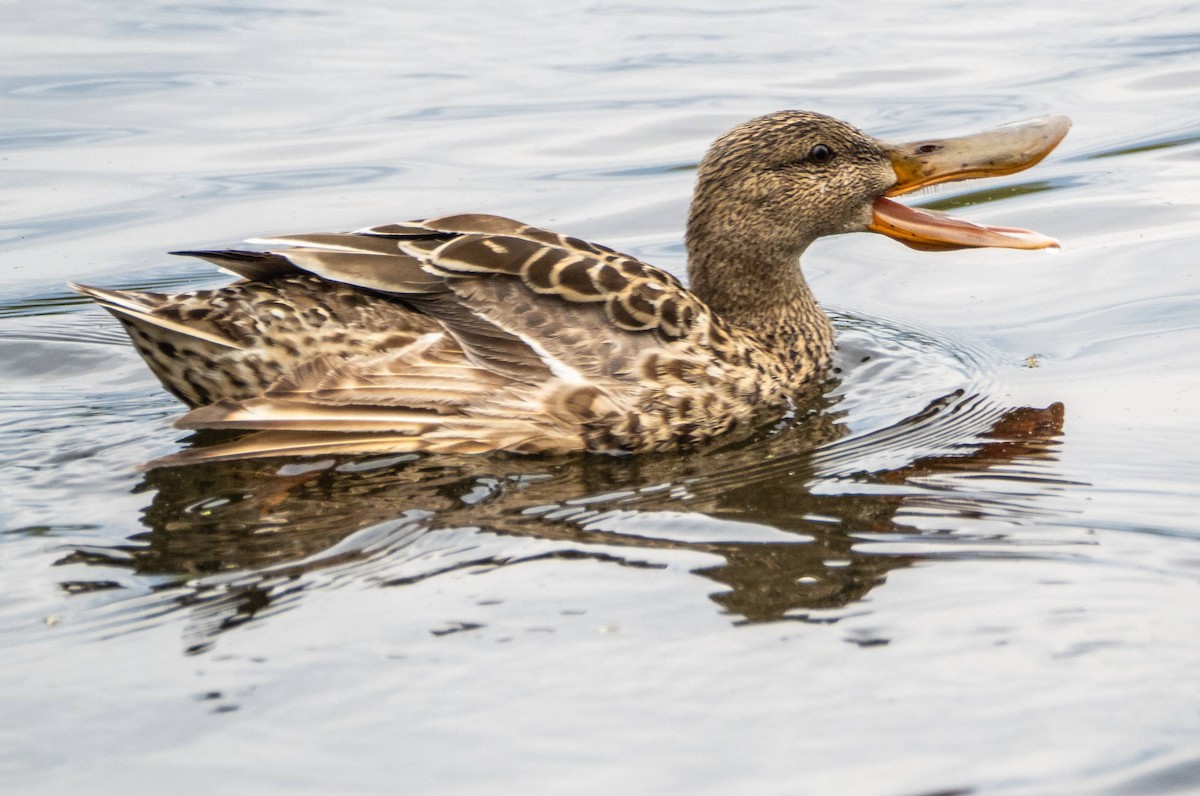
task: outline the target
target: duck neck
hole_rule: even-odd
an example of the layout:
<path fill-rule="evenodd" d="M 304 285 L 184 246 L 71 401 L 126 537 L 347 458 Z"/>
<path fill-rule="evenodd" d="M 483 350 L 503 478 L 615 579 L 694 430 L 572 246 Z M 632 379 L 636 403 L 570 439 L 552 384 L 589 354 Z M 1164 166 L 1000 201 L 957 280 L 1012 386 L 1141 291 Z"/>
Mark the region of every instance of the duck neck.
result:
<path fill-rule="evenodd" d="M 773 249 L 761 240 L 738 240 L 730 236 L 708 234 L 701 225 L 689 224 L 687 241 L 689 278 L 692 291 L 720 317 L 755 338 L 767 352 L 787 363 L 797 382 L 805 381 L 826 367 L 833 345 L 833 330 L 828 317 L 818 304 L 799 267 L 799 257 L 803 247 L 798 251 L 783 246 Z"/>

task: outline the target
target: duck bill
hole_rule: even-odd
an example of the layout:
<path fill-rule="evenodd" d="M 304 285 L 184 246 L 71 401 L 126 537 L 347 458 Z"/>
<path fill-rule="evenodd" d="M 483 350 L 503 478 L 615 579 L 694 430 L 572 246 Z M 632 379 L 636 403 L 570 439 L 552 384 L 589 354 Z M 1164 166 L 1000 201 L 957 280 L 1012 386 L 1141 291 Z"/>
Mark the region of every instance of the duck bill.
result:
<path fill-rule="evenodd" d="M 898 240 L 911 247 L 924 250 L 946 250 L 988 247 L 1039 249 L 1059 246 L 1054 239 L 1026 229 L 978 224 L 933 211 L 906 206 L 889 198 L 941 183 L 974 178 L 1003 176 L 1027 169 L 1045 158 L 1065 136 L 1070 127 L 1070 120 L 1063 116 L 1051 116 L 1008 125 L 973 135 L 947 139 L 919 141 L 900 145 L 885 145 L 897 177 L 896 184 L 874 203 L 870 229 Z"/>

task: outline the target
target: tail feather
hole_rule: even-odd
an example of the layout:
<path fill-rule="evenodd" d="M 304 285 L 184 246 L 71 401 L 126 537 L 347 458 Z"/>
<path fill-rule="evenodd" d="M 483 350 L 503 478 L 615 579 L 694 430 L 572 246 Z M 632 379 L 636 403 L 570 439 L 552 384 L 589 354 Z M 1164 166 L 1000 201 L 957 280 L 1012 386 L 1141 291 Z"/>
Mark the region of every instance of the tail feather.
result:
<path fill-rule="evenodd" d="M 140 291 L 110 290 L 71 282 L 67 285 L 74 291 L 90 297 L 102 307 L 120 319 L 142 326 L 154 327 L 230 349 L 242 349 L 243 346 L 213 330 L 201 328 L 193 322 L 187 323 L 155 312 L 167 301 L 166 297 L 157 294 Z"/>

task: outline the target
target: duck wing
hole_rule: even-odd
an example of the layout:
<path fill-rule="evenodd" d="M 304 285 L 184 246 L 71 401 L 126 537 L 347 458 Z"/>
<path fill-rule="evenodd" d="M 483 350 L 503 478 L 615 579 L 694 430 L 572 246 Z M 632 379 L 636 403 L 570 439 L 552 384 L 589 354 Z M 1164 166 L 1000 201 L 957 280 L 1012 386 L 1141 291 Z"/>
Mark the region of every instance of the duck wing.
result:
<path fill-rule="evenodd" d="M 615 424 L 646 377 L 644 361 L 688 355 L 691 344 L 705 345 L 712 319 L 706 307 L 673 276 L 613 250 L 494 215 L 462 215 L 370 228 L 356 232 L 292 235 L 254 240 L 271 248 L 268 252 L 187 251 L 251 279 L 306 273 L 399 301 L 440 324 L 443 333 L 430 333 L 398 351 L 359 356 L 315 358 L 253 399 L 220 401 L 191 411 L 178 422 L 181 427 L 257 429 L 267 433 L 260 448 L 276 454 L 288 451 L 286 433 L 303 434 L 303 448 L 319 440 L 321 449 L 370 447 L 373 436 L 386 450 L 567 450 L 584 448 L 581 427 L 603 421 Z M 339 440 L 338 433 L 353 435 L 359 441 Z"/>

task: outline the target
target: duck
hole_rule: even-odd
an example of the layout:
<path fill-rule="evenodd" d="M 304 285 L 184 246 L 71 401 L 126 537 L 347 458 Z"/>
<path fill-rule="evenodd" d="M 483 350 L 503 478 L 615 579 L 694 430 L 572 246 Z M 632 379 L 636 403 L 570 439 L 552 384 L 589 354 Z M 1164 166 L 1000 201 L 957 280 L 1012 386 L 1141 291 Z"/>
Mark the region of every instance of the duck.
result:
<path fill-rule="evenodd" d="M 116 317 L 162 386 L 189 408 L 174 424 L 181 429 L 224 429 L 249 433 L 160 459 L 168 465 L 256 457 L 410 453 L 629 454 L 686 450 L 777 422 L 794 408 L 797 397 L 820 387 L 830 368 L 835 332 L 800 269 L 801 254 L 820 236 L 873 231 L 925 252 L 990 247 L 1032 250 L 1059 246 L 1054 239 L 1030 230 L 979 224 L 901 203 L 894 197 L 944 182 L 1012 174 L 1037 164 L 1063 139 L 1071 124 L 1065 116 L 1040 117 L 960 137 L 889 143 L 825 114 L 789 109 L 742 122 L 715 140 L 699 163 L 686 228 L 688 286 L 668 272 L 603 245 L 496 215 L 469 213 L 375 226 L 351 232 L 290 234 L 249 240 L 257 249 L 190 250 L 171 253 L 201 258 L 238 277 L 230 285 L 171 294 L 70 284 Z"/>

